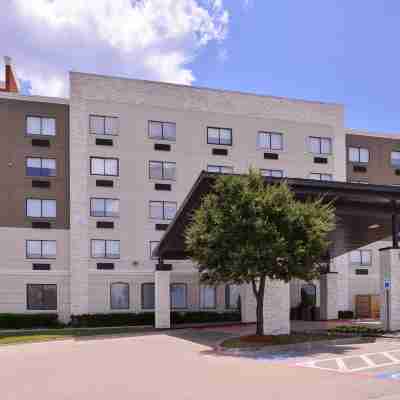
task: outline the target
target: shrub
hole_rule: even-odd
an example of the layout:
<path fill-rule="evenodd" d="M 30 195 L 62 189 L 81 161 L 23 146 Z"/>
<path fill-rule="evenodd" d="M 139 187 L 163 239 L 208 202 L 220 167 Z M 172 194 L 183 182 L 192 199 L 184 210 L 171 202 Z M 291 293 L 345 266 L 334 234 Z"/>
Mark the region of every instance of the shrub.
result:
<path fill-rule="evenodd" d="M 206 323 L 223 322 L 237 322 L 241 321 L 241 317 L 239 312 L 220 312 L 222 313 L 214 312 L 199 311 L 177 312 L 175 311 L 171 313 L 171 323 L 174 324 Z"/>
<path fill-rule="evenodd" d="M 354 318 L 354 314 L 353 311 L 349 310 L 344 310 L 346 311 L 339 311 L 338 314 L 338 318 L 341 319 L 352 319 Z"/>
<path fill-rule="evenodd" d="M 43 328 L 56 328 L 64 326 L 58 319 L 58 314 L 44 313 L 42 314 L 0 314 L 0 329 L 20 329 Z"/>

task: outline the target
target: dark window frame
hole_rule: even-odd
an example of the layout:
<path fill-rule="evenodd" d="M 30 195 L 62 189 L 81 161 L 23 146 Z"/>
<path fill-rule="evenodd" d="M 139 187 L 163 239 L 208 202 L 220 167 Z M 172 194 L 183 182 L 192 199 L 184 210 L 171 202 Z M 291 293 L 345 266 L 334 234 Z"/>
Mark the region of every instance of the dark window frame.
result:
<path fill-rule="evenodd" d="M 160 242 L 160 240 L 156 241 L 157 240 L 150 240 L 149 243 L 149 252 L 150 260 L 156 260 L 159 258 L 156 256 L 152 256 L 152 243 L 157 243 L 157 246 Z"/>
<path fill-rule="evenodd" d="M 221 165 L 213 164 L 207 164 L 207 172 L 215 173 L 228 174 L 233 173 L 234 171 L 234 167 L 232 166 Z M 223 167 L 224 168 L 230 168 L 231 170 L 231 172 L 222 172 Z M 209 170 L 210 167 L 217 168 L 218 170 L 218 172 L 210 171 Z"/>
<path fill-rule="evenodd" d="M 116 116 L 111 116 L 95 114 L 89 114 L 89 134 L 100 136 L 119 136 L 119 133 L 113 133 L 109 134 L 103 133 L 97 133 L 91 130 L 91 117 L 103 118 L 103 132 L 107 131 L 106 130 L 105 128 L 106 124 L 106 118 L 114 119 L 118 120 L 120 118 Z"/>
<path fill-rule="evenodd" d="M 165 181 L 176 182 L 176 167 L 177 163 L 172 161 L 163 161 L 153 160 L 149 160 L 148 169 L 149 179 L 152 181 Z M 151 163 L 156 163 L 161 164 L 162 168 L 161 169 L 162 173 L 162 177 L 160 178 L 155 178 L 151 176 Z M 167 164 L 174 164 L 175 166 L 175 174 L 174 179 L 166 178 L 165 177 L 165 169 L 164 165 Z"/>
<path fill-rule="evenodd" d="M 93 238 L 95 239 L 90 239 L 90 255 L 92 259 L 112 259 L 116 260 L 120 259 L 121 255 L 121 242 L 120 240 L 110 239 L 99 239 Z M 107 255 L 107 243 L 105 242 L 119 242 L 119 255 L 117 256 L 116 257 Z M 93 253 L 92 241 L 100 241 L 104 242 L 104 256 L 94 256 Z"/>
<path fill-rule="evenodd" d="M 30 259 L 30 260 L 34 259 L 38 259 L 55 260 L 57 257 L 57 240 L 53 240 L 35 239 L 26 239 L 25 242 L 25 255 L 26 259 Z M 39 242 L 41 243 L 41 255 L 42 256 L 38 257 L 29 256 L 28 251 L 28 242 L 32 242 L 30 241 Z M 56 255 L 55 257 L 51 257 L 43 256 L 43 242 L 55 242 L 56 244 Z"/>
<path fill-rule="evenodd" d="M 57 284 L 43 284 L 31 283 L 27 283 L 26 286 L 26 306 L 27 310 L 57 310 L 58 308 L 58 289 Z M 43 289 L 44 291 L 45 287 L 50 287 L 54 288 L 55 286 L 56 296 L 56 301 L 55 305 L 45 306 L 34 306 L 30 304 L 29 289 L 29 288 L 33 287 L 41 287 L 42 291 Z"/>
<path fill-rule="evenodd" d="M 188 308 L 188 286 L 186 282 L 174 282 L 170 283 L 170 298 L 171 310 L 184 310 Z M 185 306 L 183 307 L 173 307 L 172 304 L 172 290 L 171 290 L 174 285 L 184 286 L 185 288 Z"/>
<path fill-rule="evenodd" d="M 177 202 L 175 201 L 154 200 L 150 200 L 149 203 L 149 218 L 153 220 L 166 220 L 170 221 L 174 219 L 175 216 L 178 209 Z M 162 218 L 155 218 L 151 217 L 151 204 L 153 203 L 162 203 Z M 166 203 L 174 204 L 176 207 L 176 209 L 175 214 L 173 218 L 166 218 L 166 211 L 165 213 L 166 206 L 165 208 Z"/>
<path fill-rule="evenodd" d="M 90 157 L 90 163 L 89 168 L 91 177 L 92 176 L 98 176 L 115 177 L 119 177 L 120 171 L 119 158 L 111 157 L 91 156 Z M 92 159 L 99 159 L 104 161 L 104 170 L 105 172 L 105 161 L 108 160 L 113 160 L 117 161 L 117 174 L 115 175 L 109 175 L 104 172 L 105 173 L 103 174 L 92 173 Z"/>
<path fill-rule="evenodd" d="M 278 169 L 262 168 L 260 168 L 260 171 L 261 175 L 268 177 L 274 177 L 276 176 L 272 176 L 272 171 L 273 172 L 277 172 L 281 173 L 281 176 L 275 178 L 283 178 L 284 176 L 284 170 Z M 270 175 L 263 175 L 263 171 L 270 171 L 271 173 Z"/>
<path fill-rule="evenodd" d="M 155 283 L 153 282 L 143 282 L 140 287 L 141 295 L 141 309 L 144 310 L 155 310 Z M 146 285 L 152 286 L 154 289 L 154 307 L 144 307 L 144 289 L 143 291 L 144 286 L 148 286 Z"/>
<path fill-rule="evenodd" d="M 113 310 L 129 310 L 130 308 L 130 299 L 131 301 L 130 294 L 130 284 L 127 282 L 118 281 L 116 282 L 111 282 L 110 285 L 110 309 Z M 123 285 L 128 287 L 128 306 L 126 307 L 113 307 L 112 296 L 112 289 L 113 285 Z"/>
<path fill-rule="evenodd" d="M 28 156 L 26 156 L 25 159 L 25 172 L 27 177 L 39 177 L 52 178 L 56 178 L 57 176 L 57 159 L 52 157 L 29 156 Z M 43 160 L 54 160 L 56 165 L 55 171 L 55 175 L 42 175 L 42 173 L 39 174 L 41 175 L 29 175 L 28 172 L 28 168 L 29 168 L 27 164 L 28 163 L 28 159 L 39 159 L 41 163 L 40 171 L 44 170 L 43 169 L 42 164 Z"/>
<path fill-rule="evenodd" d="M 262 150 L 269 152 L 279 151 L 283 151 L 284 147 L 283 140 L 283 133 L 279 132 L 271 131 L 258 131 L 257 134 L 257 149 Z M 258 145 L 258 141 L 259 135 L 267 135 L 269 138 L 269 147 L 262 147 Z M 272 144 L 271 135 L 279 135 L 281 139 L 280 144 L 280 148 L 272 148 Z"/>
<path fill-rule="evenodd" d="M 39 137 L 52 138 L 57 136 L 57 118 L 54 116 L 49 116 L 33 114 L 27 114 L 25 117 L 25 136 L 28 137 Z M 28 118 L 40 118 L 40 129 L 41 133 L 40 134 L 36 134 L 28 133 L 28 122 L 27 124 Z M 44 119 L 54 119 L 55 121 L 55 134 L 53 135 L 46 134 L 42 133 L 43 131 L 43 124 L 42 120 Z"/>
<path fill-rule="evenodd" d="M 45 198 L 46 199 L 40 198 L 31 197 L 25 199 L 25 214 L 26 218 L 35 219 L 45 219 L 56 220 L 57 216 L 57 200 L 55 199 L 49 198 L 51 199 Z M 40 200 L 41 208 L 41 215 L 40 217 L 34 216 L 29 216 L 28 213 L 28 200 Z M 54 201 L 56 204 L 56 216 L 52 217 L 47 216 L 43 216 L 43 201 Z"/>
<path fill-rule="evenodd" d="M 152 140 L 160 140 L 171 142 L 176 142 L 176 128 L 177 124 L 175 122 L 165 121 L 152 120 L 148 120 L 148 138 Z M 164 135 L 164 125 L 166 124 L 170 124 L 175 126 L 175 138 L 173 139 L 166 138 Z M 160 123 L 161 125 L 161 137 L 153 137 L 150 135 L 151 129 L 150 130 L 151 123 Z"/>
<path fill-rule="evenodd" d="M 228 128 L 212 126 L 207 126 L 207 132 L 206 130 L 207 136 L 207 144 L 215 145 L 228 146 L 233 146 L 233 130 L 232 128 Z M 217 129 L 218 131 L 218 143 L 213 143 L 209 141 L 209 129 Z M 223 130 L 229 130 L 230 132 L 230 143 L 221 143 L 221 135 L 220 131 Z"/>
<path fill-rule="evenodd" d="M 313 139 L 317 139 L 319 142 L 319 153 L 315 153 L 311 151 L 311 143 L 310 146 L 309 151 L 311 154 L 326 155 L 332 155 L 333 153 L 333 141 L 331 137 L 321 136 L 309 136 L 309 140 Z M 322 151 L 322 139 L 329 140 L 330 144 L 330 149 L 329 153 L 323 152 Z"/>
<path fill-rule="evenodd" d="M 120 199 L 118 198 L 110 198 L 94 197 L 90 197 L 89 206 L 89 212 L 91 217 L 100 218 L 106 217 L 107 218 L 118 218 L 120 217 L 120 213 L 119 212 L 118 216 L 112 215 L 107 215 L 106 210 L 105 203 L 106 205 L 106 200 L 116 201 L 120 202 Z M 92 200 L 103 200 L 104 202 L 104 211 L 103 215 L 93 215 L 92 210 Z"/>

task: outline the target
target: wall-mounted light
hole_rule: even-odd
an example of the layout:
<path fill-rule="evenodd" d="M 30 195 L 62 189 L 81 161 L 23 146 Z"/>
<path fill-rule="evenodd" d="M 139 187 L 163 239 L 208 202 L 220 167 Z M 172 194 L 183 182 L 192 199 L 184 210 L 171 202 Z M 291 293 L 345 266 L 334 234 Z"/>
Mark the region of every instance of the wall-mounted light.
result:
<path fill-rule="evenodd" d="M 368 229 L 372 229 L 370 230 L 375 229 L 376 229 L 380 227 L 380 225 L 378 224 L 373 224 L 369 226 L 368 225 Z"/>

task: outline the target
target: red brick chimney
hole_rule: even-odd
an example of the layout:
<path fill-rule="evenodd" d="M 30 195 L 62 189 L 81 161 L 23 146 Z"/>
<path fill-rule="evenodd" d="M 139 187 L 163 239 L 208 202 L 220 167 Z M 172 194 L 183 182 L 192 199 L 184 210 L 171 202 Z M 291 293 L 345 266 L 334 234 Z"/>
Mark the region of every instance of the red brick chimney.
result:
<path fill-rule="evenodd" d="M 5 69 L 5 86 L 1 87 L 0 86 L 0 91 L 17 93 L 19 92 L 19 88 L 17 79 L 14 71 L 12 65 L 11 58 L 7 56 L 4 57 Z"/>

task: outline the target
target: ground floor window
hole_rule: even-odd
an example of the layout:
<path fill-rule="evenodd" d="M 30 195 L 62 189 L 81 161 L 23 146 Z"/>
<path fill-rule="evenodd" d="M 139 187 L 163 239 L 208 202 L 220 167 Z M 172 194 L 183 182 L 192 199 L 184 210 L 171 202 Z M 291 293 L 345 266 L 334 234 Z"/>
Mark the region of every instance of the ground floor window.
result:
<path fill-rule="evenodd" d="M 171 308 L 174 309 L 182 309 L 187 308 L 187 287 L 185 283 L 173 283 L 170 287 Z"/>
<path fill-rule="evenodd" d="M 155 287 L 154 283 L 143 283 L 142 286 L 141 295 L 142 299 L 142 309 L 151 309 L 151 310 L 155 308 Z"/>
<path fill-rule="evenodd" d="M 212 286 L 201 286 L 200 289 L 200 304 L 201 308 L 209 308 L 211 309 L 216 308 L 216 288 Z"/>
<path fill-rule="evenodd" d="M 27 310 L 57 310 L 57 284 L 27 284 Z"/>
<path fill-rule="evenodd" d="M 226 285 L 225 292 L 225 298 L 226 308 L 231 309 L 238 309 L 240 305 L 240 287 L 239 285 L 229 284 L 231 285 Z"/>
<path fill-rule="evenodd" d="M 129 309 L 129 284 L 127 283 L 120 282 L 116 283 L 112 283 L 111 286 L 110 290 L 111 302 L 111 309 L 119 309 L 117 310 L 125 309 Z"/>

